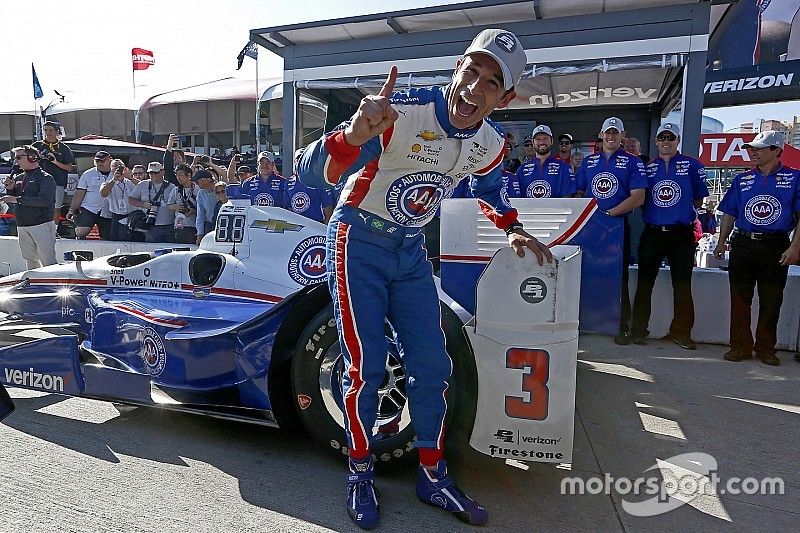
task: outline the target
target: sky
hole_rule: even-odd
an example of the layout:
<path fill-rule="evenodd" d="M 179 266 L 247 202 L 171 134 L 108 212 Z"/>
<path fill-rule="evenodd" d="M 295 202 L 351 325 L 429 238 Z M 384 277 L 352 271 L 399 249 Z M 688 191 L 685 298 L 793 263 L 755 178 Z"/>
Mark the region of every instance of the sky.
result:
<path fill-rule="evenodd" d="M 97 0 L 65 1 L 41 0 L 35 2 L 16 2 L 4 11 L 14 20 L 4 26 L 2 78 L 4 82 L 0 98 L 0 110 L 31 110 L 33 106 L 30 64 L 34 64 L 45 95 L 38 103 L 45 106 L 56 98 L 54 89 L 74 102 L 82 98 L 133 98 L 130 48 L 139 47 L 154 51 L 156 64 L 147 70 L 136 72 L 137 100 L 158 93 L 226 77 L 255 78 L 255 61 L 247 57 L 241 70 L 236 72 L 236 56 L 248 40 L 250 29 L 435 5 L 461 3 L 468 0 L 378 0 L 338 2 L 327 0 L 228 0 L 224 2 L 169 2 L 149 0 L 120 4 Z M 793 114 L 800 114 L 800 102 L 707 110 L 706 114 L 722 121 L 726 130 L 736 128 L 740 123 L 768 118 L 791 120 Z M 262 48 L 259 63 L 259 77 L 280 76 L 283 60 Z"/>

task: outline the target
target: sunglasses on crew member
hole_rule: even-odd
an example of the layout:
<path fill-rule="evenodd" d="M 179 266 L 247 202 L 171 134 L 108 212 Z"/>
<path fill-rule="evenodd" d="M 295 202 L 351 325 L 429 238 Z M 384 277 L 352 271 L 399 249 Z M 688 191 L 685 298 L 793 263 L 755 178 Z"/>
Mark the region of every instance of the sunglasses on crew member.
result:
<path fill-rule="evenodd" d="M 678 138 L 674 135 L 660 135 L 656 137 L 658 141 L 667 141 L 671 142 L 676 140 Z"/>
<path fill-rule="evenodd" d="M 563 140 L 558 143 L 561 145 L 568 145 L 573 144 L 572 141 L 567 140 Z"/>

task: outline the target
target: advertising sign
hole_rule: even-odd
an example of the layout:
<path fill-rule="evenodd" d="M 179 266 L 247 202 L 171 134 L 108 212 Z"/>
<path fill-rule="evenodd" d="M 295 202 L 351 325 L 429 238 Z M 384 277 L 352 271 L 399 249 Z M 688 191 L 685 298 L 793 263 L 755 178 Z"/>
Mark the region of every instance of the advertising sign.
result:
<path fill-rule="evenodd" d="M 741 0 L 730 6 L 711 38 L 709 45 L 705 92 L 705 107 L 711 107 L 794 99 L 800 97 L 800 0 Z"/>
<path fill-rule="evenodd" d="M 709 168 L 748 168 L 753 166 L 747 150 L 742 146 L 756 137 L 754 133 L 721 133 L 717 134 L 705 134 L 701 135 L 699 158 L 704 165 Z M 800 168 L 800 150 L 786 144 L 781 158 L 782 164 L 796 168 Z"/>

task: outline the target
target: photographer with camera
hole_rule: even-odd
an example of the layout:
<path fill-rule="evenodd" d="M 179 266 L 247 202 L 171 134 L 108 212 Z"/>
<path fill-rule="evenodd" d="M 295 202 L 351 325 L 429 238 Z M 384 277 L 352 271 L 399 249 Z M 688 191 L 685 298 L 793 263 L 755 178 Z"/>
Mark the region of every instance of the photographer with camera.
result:
<path fill-rule="evenodd" d="M 85 239 L 95 224 L 100 228 L 104 223 L 100 216 L 104 206 L 104 199 L 100 194 L 100 189 L 110 176 L 112 157 L 107 151 L 97 151 L 94 157 L 95 167 L 84 172 L 79 179 L 76 191 L 66 219 L 76 222 L 75 234 L 77 239 Z"/>
<path fill-rule="evenodd" d="M 129 226 L 132 231 L 144 232 L 146 236 L 146 242 L 172 242 L 174 234 L 174 229 L 175 212 L 168 208 L 166 199 L 170 196 L 175 189 L 174 185 L 165 181 L 165 174 L 163 165 L 158 162 L 149 162 L 147 169 L 148 179 L 141 181 L 134 189 L 128 199 L 130 205 L 137 208 L 143 212 L 145 216 L 137 215 L 133 211 L 129 216 Z"/>
<path fill-rule="evenodd" d="M 175 212 L 174 225 L 174 242 L 185 244 L 194 244 L 197 236 L 197 230 L 195 225 L 197 210 L 197 197 L 200 189 L 192 180 L 192 170 L 187 164 L 180 164 L 175 167 L 175 173 L 180 186 L 173 189 L 167 199 L 168 208 Z M 206 173 L 210 175 L 209 171 L 201 171 Z"/>
<path fill-rule="evenodd" d="M 215 209 L 218 199 L 215 193 L 215 181 L 212 174 L 206 170 L 198 170 L 191 179 L 199 186 L 199 190 L 197 197 L 197 204 L 196 227 L 197 229 L 196 242 L 198 245 L 203 236 L 214 229 L 216 217 Z"/>
<path fill-rule="evenodd" d="M 8 204 L 16 204 L 16 222 L 20 249 L 29 269 L 56 264 L 55 249 L 55 230 L 51 209 L 54 202 L 55 184 L 53 177 L 42 171 L 39 165 L 40 157 L 38 150 L 31 145 L 12 148 L 14 160 L 21 172 L 5 178 L 4 186 L 7 193 L 0 198 L 0 202 Z"/>
<path fill-rule="evenodd" d="M 233 153 L 227 169 L 226 177 L 228 183 L 241 183 L 245 178 L 241 178 L 240 173 L 242 168 L 246 167 L 248 171 L 252 170 L 241 163 L 244 161 L 244 155 L 239 153 Z"/>
<path fill-rule="evenodd" d="M 75 158 L 71 150 L 67 145 L 60 142 L 61 134 L 61 124 L 55 121 L 46 121 L 43 125 L 44 140 L 35 142 L 31 145 L 40 152 L 40 166 L 43 171 L 53 176 L 56 186 L 53 220 L 58 223 L 61 213 L 61 208 L 64 203 L 68 176 L 72 169 L 75 162 Z"/>
<path fill-rule="evenodd" d="M 111 175 L 101 187 L 100 195 L 108 201 L 111 218 L 109 241 L 130 241 L 130 233 L 127 225 L 129 212 L 133 210 L 130 206 L 128 199 L 139 180 L 133 180 L 130 171 L 121 159 L 114 159 L 111 164 Z"/>

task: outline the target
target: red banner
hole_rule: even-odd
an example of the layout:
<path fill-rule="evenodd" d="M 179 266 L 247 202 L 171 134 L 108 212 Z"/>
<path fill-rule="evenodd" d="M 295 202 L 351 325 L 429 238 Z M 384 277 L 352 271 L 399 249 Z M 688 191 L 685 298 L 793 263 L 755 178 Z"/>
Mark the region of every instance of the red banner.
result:
<path fill-rule="evenodd" d="M 707 168 L 749 168 L 753 166 L 746 149 L 742 145 L 750 141 L 755 137 L 755 133 L 721 133 L 717 134 L 702 134 L 700 144 L 700 160 Z M 800 150 L 789 145 L 785 145 L 781 160 L 782 164 L 796 168 L 800 168 Z"/>
<path fill-rule="evenodd" d="M 155 64 L 154 55 L 152 51 L 140 48 L 132 48 L 132 58 L 133 70 L 144 70 Z"/>

